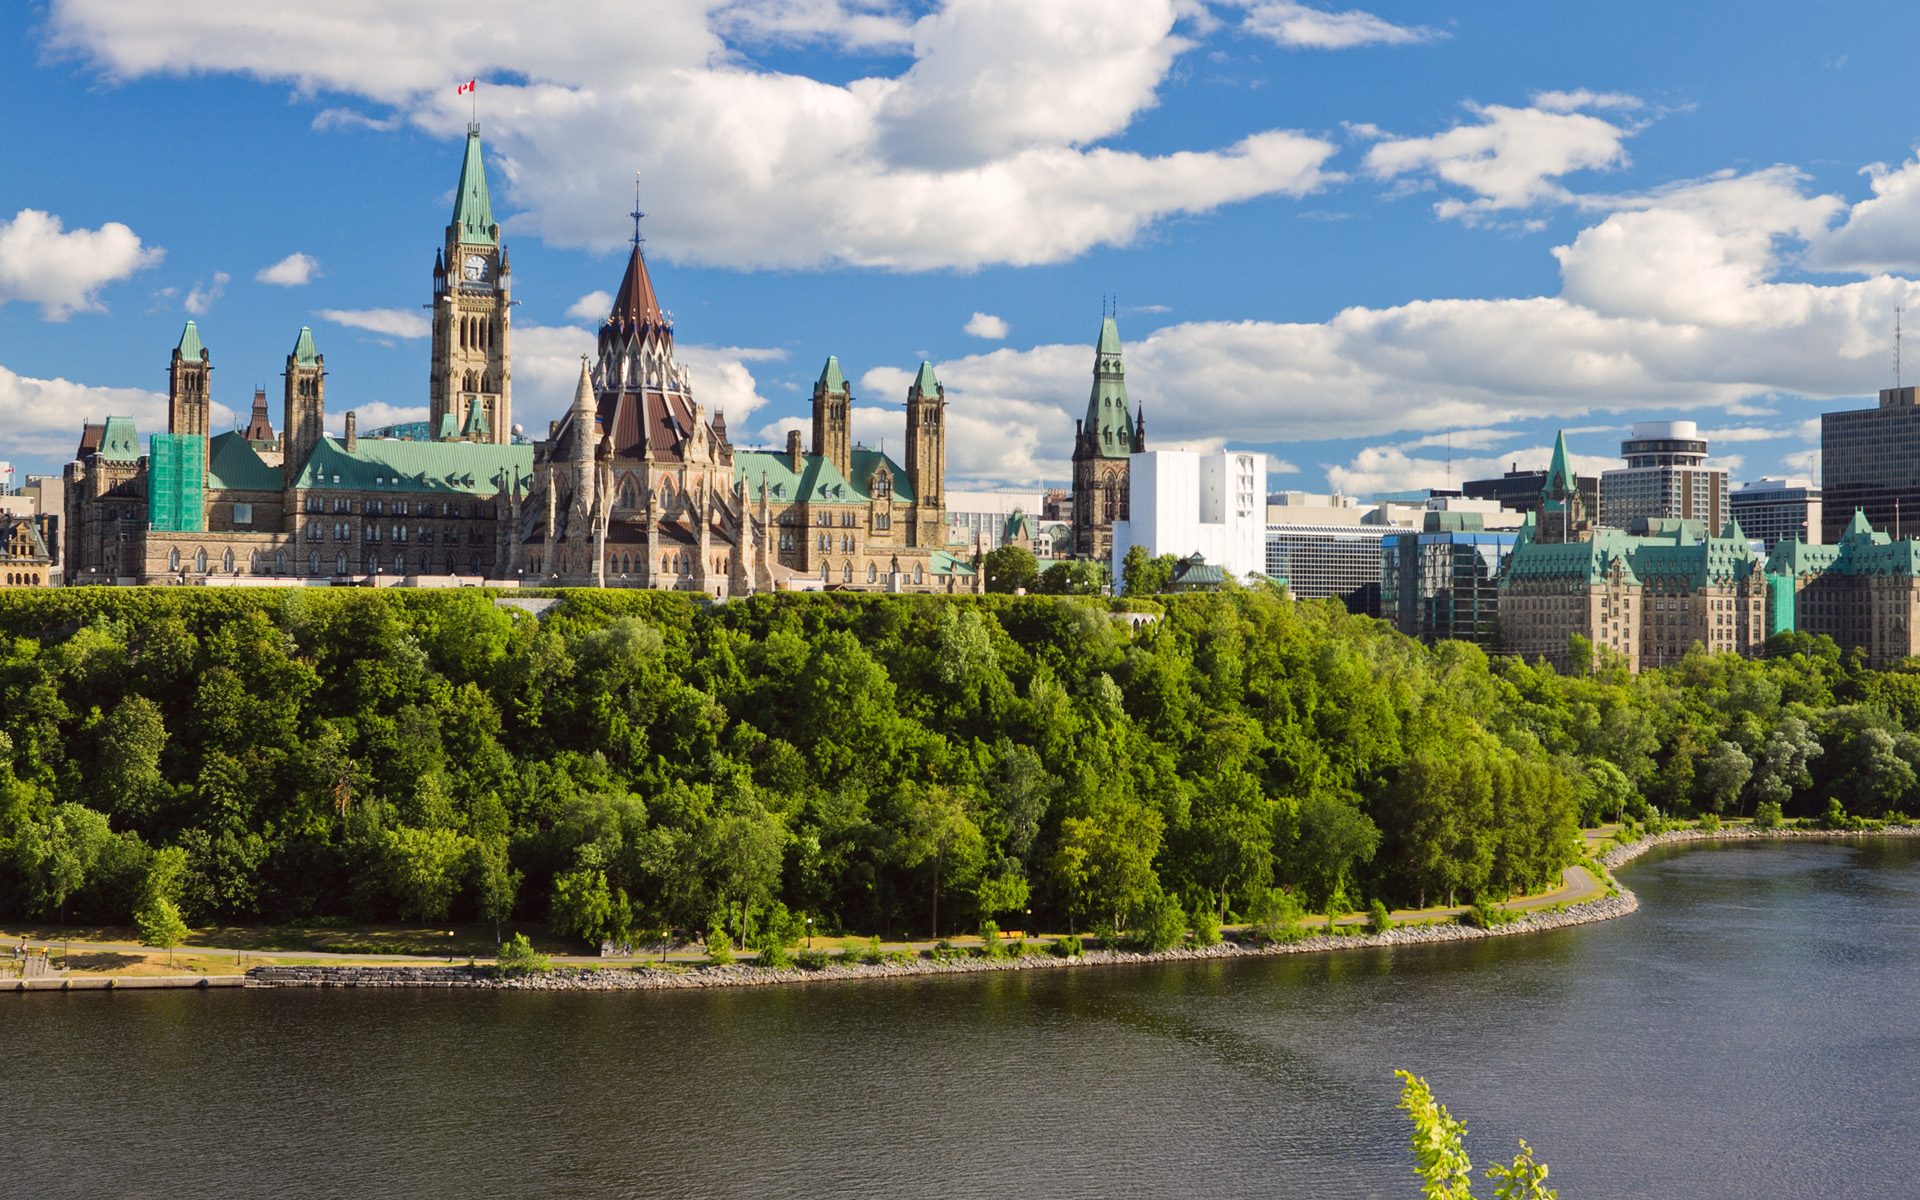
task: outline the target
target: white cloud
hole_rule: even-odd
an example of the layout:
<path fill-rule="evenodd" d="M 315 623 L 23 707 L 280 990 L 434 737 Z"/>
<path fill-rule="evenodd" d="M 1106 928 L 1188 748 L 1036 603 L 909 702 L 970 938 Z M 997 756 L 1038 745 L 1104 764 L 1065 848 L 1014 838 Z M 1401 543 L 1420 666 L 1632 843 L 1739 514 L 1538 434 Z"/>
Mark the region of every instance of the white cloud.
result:
<path fill-rule="evenodd" d="M 1401 443 L 1399 449 L 1410 450 L 1433 448 L 1449 448 L 1461 451 L 1486 450 L 1521 435 L 1515 431 L 1496 429 L 1459 429 L 1429 435 Z"/>
<path fill-rule="evenodd" d="M 888 0 L 734 0 L 719 7 L 713 13 L 715 28 L 731 40 L 779 45 L 826 43 L 851 51 L 903 50 L 912 44 L 911 25 Z"/>
<path fill-rule="evenodd" d="M 144 247 L 139 237 L 125 224 L 110 221 L 96 230 L 64 230 L 61 218 L 43 211 L 22 208 L 11 221 L 0 222 L 0 305 L 14 300 L 38 305 L 47 320 L 62 321 L 76 311 L 103 311 L 98 294 L 103 287 L 160 262 L 164 250 Z"/>
<path fill-rule="evenodd" d="M 308 284 L 318 271 L 319 265 L 317 259 L 305 253 L 295 252 L 281 260 L 262 269 L 255 276 L 255 282 L 285 287 L 296 287 Z"/>
<path fill-rule="evenodd" d="M 1009 327 L 1008 322 L 998 316 L 976 310 L 964 325 L 964 332 L 973 337 L 991 340 L 1003 340 L 1009 335 Z"/>
<path fill-rule="evenodd" d="M 1285 47 L 1307 49 L 1346 49 L 1372 45 L 1406 45 L 1447 37 L 1444 31 L 1425 27 L 1401 26 L 1362 10 L 1327 11 L 1287 0 L 1251 0 L 1244 25 L 1248 31 Z"/>
<path fill-rule="evenodd" d="M 69 461 L 77 445 L 84 422 L 99 422 L 109 415 L 132 417 L 141 436 L 166 430 L 166 401 L 163 393 L 137 388 L 91 386 L 64 378 L 42 379 L 23 376 L 0 365 L 0 429 L 5 429 L 8 452 L 13 459 L 39 458 L 55 463 Z M 233 413 L 227 406 L 214 403 L 212 417 L 216 428 L 232 423 Z"/>
<path fill-rule="evenodd" d="M 232 279 L 228 273 L 216 271 L 210 281 L 196 281 L 183 302 L 183 306 L 188 313 L 197 316 L 203 316 L 210 312 L 215 302 L 223 295 L 225 286 Z"/>
<path fill-rule="evenodd" d="M 1478 120 L 1428 137 L 1391 137 L 1370 147 L 1363 161 L 1365 171 L 1376 179 L 1424 183 L 1428 177 L 1475 194 L 1475 199 L 1446 198 L 1434 205 L 1441 217 L 1479 218 L 1501 210 L 1522 209 L 1546 201 L 1564 202 L 1573 198 L 1559 180 L 1575 171 L 1612 169 L 1627 164 L 1624 142 L 1635 130 L 1590 114 L 1548 107 L 1467 104 L 1468 111 Z"/>
<path fill-rule="evenodd" d="M 458 7 L 396 7 L 384 0 L 338 0 L 321 19 L 302 9 L 241 10 L 209 3 L 154 7 L 131 0 L 63 0 L 47 24 L 55 48 L 85 58 L 112 80 L 216 68 L 388 106 L 427 132 L 452 139 L 464 128 L 468 107 L 449 87 L 423 90 L 422 81 L 481 76 L 487 129 L 517 229 L 563 245 L 607 247 L 618 239 L 635 168 L 648 183 L 654 247 L 677 260 L 749 268 L 840 264 L 908 271 L 1064 261 L 1097 246 L 1126 244 L 1159 219 L 1268 196 L 1303 196 L 1327 183 L 1331 143 L 1296 131 L 1259 130 L 1232 145 L 1143 154 L 1102 146 L 1149 107 L 1187 41 L 1175 29 L 1180 10 L 1172 0 L 949 0 L 910 25 L 912 65 L 900 73 L 833 83 L 756 68 L 732 52 L 722 34 L 808 27 L 813 15 L 835 11 L 895 20 L 894 9 L 856 2 L 721 6 L 715 14 L 679 1 L 580 0 L 558 8 L 517 0 L 477 0 Z M 497 68 L 525 81 L 500 85 L 484 78 Z"/>
<path fill-rule="evenodd" d="M 583 295 L 567 309 L 565 315 L 570 319 L 593 321 L 597 322 L 605 319 L 611 311 L 613 300 L 612 294 L 604 290 L 596 290 Z"/>
<path fill-rule="evenodd" d="M 1557 112 L 1570 112 L 1588 108 L 1606 110 L 1636 110 L 1644 107 L 1644 101 L 1630 94 L 1613 92 L 1598 93 L 1586 88 L 1567 91 L 1543 91 L 1534 93 L 1531 99 L 1534 107 Z"/>
<path fill-rule="evenodd" d="M 339 400 L 331 400 L 325 424 L 328 432 L 336 436 L 344 436 L 344 418 L 347 411 L 355 412 L 357 434 L 364 436 L 380 429 L 395 425 L 429 421 L 431 412 L 428 406 L 399 406 L 380 401 L 351 405 Z"/>
<path fill-rule="evenodd" d="M 1858 272 L 1913 271 L 1920 268 L 1920 156 L 1891 169 L 1883 163 L 1872 163 L 1861 172 L 1869 178 L 1872 195 L 1847 209 L 1843 218 L 1832 230 L 1812 239 L 1806 264 L 1820 270 Z"/>
<path fill-rule="evenodd" d="M 329 322 L 363 330 L 384 336 L 406 339 L 425 338 L 431 334 L 431 324 L 426 316 L 408 309 L 375 309 L 358 310 L 323 309 L 318 315 Z"/>
<path fill-rule="evenodd" d="M 1378 446 L 1361 449 L 1348 464 L 1330 466 L 1327 471 L 1329 486 L 1342 494 L 1359 497 L 1429 488 L 1457 488 L 1465 480 L 1498 477 L 1510 469 L 1532 470 L 1545 469 L 1552 456 L 1552 446 L 1535 446 L 1496 457 L 1455 457 L 1451 459 L 1410 456 L 1398 446 Z M 1594 475 L 1623 465 L 1618 457 L 1570 454 L 1569 459 L 1576 475 Z"/>

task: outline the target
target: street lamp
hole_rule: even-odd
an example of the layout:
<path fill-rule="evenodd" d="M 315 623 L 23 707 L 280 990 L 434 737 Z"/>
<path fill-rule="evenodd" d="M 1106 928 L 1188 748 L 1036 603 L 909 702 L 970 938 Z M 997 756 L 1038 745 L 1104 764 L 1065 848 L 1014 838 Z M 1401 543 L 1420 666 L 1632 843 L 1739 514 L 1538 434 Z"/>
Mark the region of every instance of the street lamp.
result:
<path fill-rule="evenodd" d="M 453 961 L 454 957 L 454 944 L 453 940 L 456 935 L 455 930 L 449 930 L 445 932 L 449 940 L 448 943 L 447 960 L 450 965 Z"/>
<path fill-rule="evenodd" d="M 806 919 L 807 937 L 807 948 L 811 950 L 811 933 L 813 922 L 813 918 L 809 915 Z"/>
<path fill-rule="evenodd" d="M 1034 936 L 1034 932 L 1032 926 L 1032 911 L 1030 907 L 1025 908 L 1025 923 L 1026 927 L 1023 931 L 1023 940 L 1032 940 Z"/>

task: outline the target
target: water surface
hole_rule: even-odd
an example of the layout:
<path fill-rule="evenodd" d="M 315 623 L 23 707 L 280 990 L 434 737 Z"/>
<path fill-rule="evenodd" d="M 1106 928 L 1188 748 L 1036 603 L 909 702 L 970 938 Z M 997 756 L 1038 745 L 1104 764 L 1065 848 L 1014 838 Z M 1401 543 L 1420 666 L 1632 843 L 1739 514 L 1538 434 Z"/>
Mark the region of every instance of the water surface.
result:
<path fill-rule="evenodd" d="M 25 1196 L 654 1196 L 1415 1197 L 1392 1068 L 1420 1071 L 1468 1126 L 1477 1164 L 1505 1155 L 1522 1135 L 1545 1157 L 1566 1200 L 1602 1197 L 1894 1196 L 1920 1194 L 1920 1159 L 1912 1129 L 1920 1067 L 1920 842 L 1766 843 L 1663 853 L 1624 870 L 1643 910 L 1605 925 L 1478 943 L 1233 962 L 1001 974 L 694 993 L 180 992 L 0 996 L 0 1193 Z"/>

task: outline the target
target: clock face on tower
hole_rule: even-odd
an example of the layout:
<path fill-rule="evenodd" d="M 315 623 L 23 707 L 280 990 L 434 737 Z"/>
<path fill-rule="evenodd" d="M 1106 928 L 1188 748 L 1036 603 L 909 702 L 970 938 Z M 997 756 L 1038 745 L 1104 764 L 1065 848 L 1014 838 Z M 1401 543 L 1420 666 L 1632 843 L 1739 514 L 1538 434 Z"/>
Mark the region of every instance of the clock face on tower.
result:
<path fill-rule="evenodd" d="M 485 279 L 487 271 L 487 261 L 484 255 L 476 253 L 467 255 L 463 263 L 462 270 L 463 279 L 470 282 L 479 282 Z"/>

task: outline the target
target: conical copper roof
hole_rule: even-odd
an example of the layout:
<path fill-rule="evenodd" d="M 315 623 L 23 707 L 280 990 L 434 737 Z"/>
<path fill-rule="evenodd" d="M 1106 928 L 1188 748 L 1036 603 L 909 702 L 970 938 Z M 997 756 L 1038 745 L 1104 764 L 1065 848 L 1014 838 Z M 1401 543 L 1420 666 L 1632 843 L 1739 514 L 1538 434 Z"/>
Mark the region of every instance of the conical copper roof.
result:
<path fill-rule="evenodd" d="M 616 294 L 607 324 L 618 328 L 623 332 L 656 329 L 671 333 L 671 324 L 663 312 L 652 284 L 640 246 L 635 243 L 622 281 Z"/>

